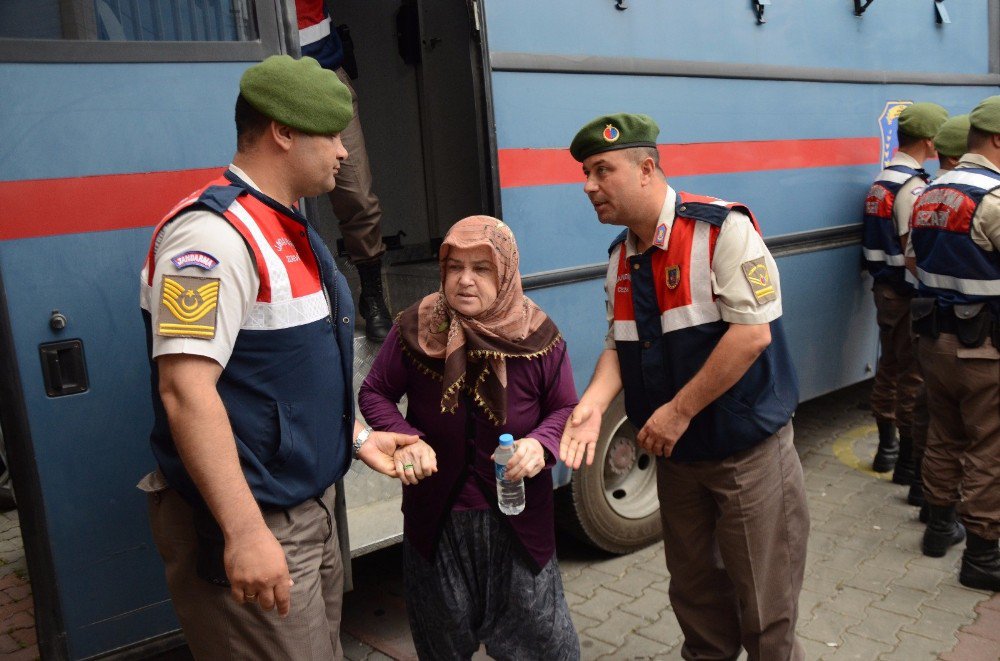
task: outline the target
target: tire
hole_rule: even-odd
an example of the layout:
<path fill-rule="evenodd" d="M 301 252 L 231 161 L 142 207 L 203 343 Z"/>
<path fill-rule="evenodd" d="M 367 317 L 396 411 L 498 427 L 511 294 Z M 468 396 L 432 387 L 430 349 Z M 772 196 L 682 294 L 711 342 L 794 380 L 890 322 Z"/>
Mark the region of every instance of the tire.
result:
<path fill-rule="evenodd" d="M 611 553 L 624 554 L 637 550 L 663 539 L 656 485 L 656 460 L 635 443 L 636 429 L 626 418 L 623 398 L 619 395 L 603 416 L 601 433 L 597 444 L 593 465 L 574 471 L 569 487 L 572 509 L 576 520 L 570 530 L 595 546 Z"/>

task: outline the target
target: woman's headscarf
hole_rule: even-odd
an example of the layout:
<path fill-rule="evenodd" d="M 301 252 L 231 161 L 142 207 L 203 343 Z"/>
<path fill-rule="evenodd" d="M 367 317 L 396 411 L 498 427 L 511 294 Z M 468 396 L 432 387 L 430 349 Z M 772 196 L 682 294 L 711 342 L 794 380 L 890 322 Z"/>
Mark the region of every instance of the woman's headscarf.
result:
<path fill-rule="evenodd" d="M 456 223 L 447 234 L 439 252 L 442 286 L 438 292 L 429 295 L 400 314 L 398 321 L 404 349 L 423 369 L 443 379 L 442 412 L 455 412 L 462 389 L 466 390 L 494 423 L 500 425 L 506 422 L 506 357 L 534 358 L 549 352 L 560 339 L 558 328 L 537 305 L 524 295 L 518 270 L 518 251 L 512 230 L 500 220 L 487 216 L 471 216 Z M 473 248 L 487 245 L 497 274 L 497 297 L 490 307 L 472 318 L 450 309 L 444 294 L 445 263 L 452 248 Z"/>

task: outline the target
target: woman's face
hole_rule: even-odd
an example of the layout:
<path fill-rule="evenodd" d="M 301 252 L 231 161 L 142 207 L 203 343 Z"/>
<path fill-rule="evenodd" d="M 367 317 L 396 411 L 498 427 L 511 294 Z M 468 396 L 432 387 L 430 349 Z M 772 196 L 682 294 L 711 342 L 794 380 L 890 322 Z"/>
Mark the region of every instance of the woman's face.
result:
<path fill-rule="evenodd" d="M 444 264 L 444 292 L 448 305 L 457 312 L 468 317 L 475 317 L 489 308 L 497 298 L 498 288 L 498 274 L 491 258 L 492 252 L 488 246 L 477 246 L 473 248 L 450 248 Z"/>

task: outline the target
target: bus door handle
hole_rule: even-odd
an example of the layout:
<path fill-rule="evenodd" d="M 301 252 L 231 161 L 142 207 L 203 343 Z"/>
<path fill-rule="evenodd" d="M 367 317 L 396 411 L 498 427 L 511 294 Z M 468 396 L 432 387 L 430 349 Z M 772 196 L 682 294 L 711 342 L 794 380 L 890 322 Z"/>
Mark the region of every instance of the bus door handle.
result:
<path fill-rule="evenodd" d="M 50 397 L 58 397 L 85 392 L 89 389 L 89 382 L 83 349 L 82 340 L 77 339 L 43 344 L 39 345 L 39 350 L 46 394 Z"/>

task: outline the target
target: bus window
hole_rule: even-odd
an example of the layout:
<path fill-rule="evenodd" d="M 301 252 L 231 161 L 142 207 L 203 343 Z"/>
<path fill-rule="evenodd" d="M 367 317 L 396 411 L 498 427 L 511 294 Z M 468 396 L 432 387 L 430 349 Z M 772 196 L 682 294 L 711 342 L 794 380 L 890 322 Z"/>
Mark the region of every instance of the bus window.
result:
<path fill-rule="evenodd" d="M 56 0 L 14 0 L 0 4 L 0 37 L 24 39 L 68 39 L 114 41 L 193 41 L 226 42 L 256 40 L 258 36 L 252 0 L 91 0 L 67 3 Z"/>

